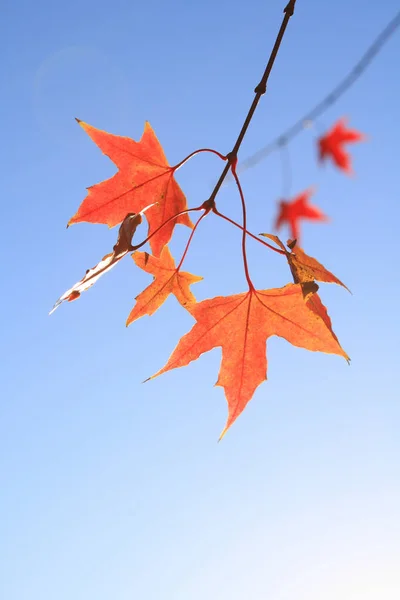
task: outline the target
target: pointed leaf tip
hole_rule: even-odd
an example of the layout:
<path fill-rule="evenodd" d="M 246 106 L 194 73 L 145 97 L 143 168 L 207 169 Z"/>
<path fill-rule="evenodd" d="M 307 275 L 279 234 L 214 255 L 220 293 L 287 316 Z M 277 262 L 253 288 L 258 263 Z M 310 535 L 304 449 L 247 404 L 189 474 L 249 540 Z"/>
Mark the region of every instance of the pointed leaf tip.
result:
<path fill-rule="evenodd" d="M 220 435 L 218 439 L 217 443 L 220 443 L 225 436 L 226 432 L 227 434 L 228 428 L 229 427 L 225 427 L 221 434 Z"/>

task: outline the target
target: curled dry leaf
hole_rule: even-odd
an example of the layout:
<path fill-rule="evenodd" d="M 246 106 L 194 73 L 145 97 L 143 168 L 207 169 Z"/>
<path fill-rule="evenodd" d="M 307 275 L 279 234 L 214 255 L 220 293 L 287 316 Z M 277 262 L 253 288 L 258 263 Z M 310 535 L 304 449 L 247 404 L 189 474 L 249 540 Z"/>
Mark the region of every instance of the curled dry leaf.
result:
<path fill-rule="evenodd" d="M 170 294 L 174 294 L 179 303 L 185 308 L 196 300 L 190 289 L 190 285 L 203 279 L 202 277 L 191 274 L 192 273 L 178 271 L 175 266 L 174 260 L 167 246 L 164 246 L 159 259 L 145 252 L 135 252 L 132 257 L 137 266 L 154 276 L 154 281 L 143 291 L 136 298 L 136 303 L 129 315 L 126 324 L 127 326 L 135 320 L 145 315 L 152 315 L 165 301 Z"/>
<path fill-rule="evenodd" d="M 142 222 L 142 218 L 141 214 L 131 213 L 126 216 L 119 229 L 117 242 L 113 248 L 113 252 L 106 255 L 103 258 L 95 267 L 87 270 L 85 276 L 78 282 L 63 294 L 57 301 L 49 314 L 52 314 L 61 303 L 65 301 L 73 301 L 80 297 L 81 293 L 91 287 L 98 279 L 112 268 L 128 253 L 132 250 L 132 238 L 138 225 Z"/>
<path fill-rule="evenodd" d="M 112 160 L 119 170 L 113 177 L 88 188 L 88 194 L 73 217 L 69 221 L 68 225 L 80 222 L 103 223 L 113 227 L 122 221 L 126 214 L 134 212 L 138 213 L 151 202 L 155 205 L 145 214 L 149 224 L 149 235 L 171 217 L 187 208 L 186 198 L 174 177 L 174 167 L 169 166 L 162 148 L 150 124 L 146 122 L 142 139 L 138 143 L 130 138 L 111 134 L 93 127 L 77 119 L 80 125 L 103 152 Z M 184 224 L 192 229 L 193 225 L 188 214 L 183 214 L 167 224 L 151 238 L 150 243 L 153 254 L 159 256 L 163 246 L 170 241 L 175 224 Z"/>
<path fill-rule="evenodd" d="M 191 331 L 182 337 L 165 366 L 149 379 L 152 379 L 172 369 L 184 366 L 197 359 L 203 353 L 218 347 L 222 347 L 222 360 L 217 385 L 224 388 L 228 406 L 228 419 L 221 438 L 244 409 L 258 387 L 267 377 L 266 340 L 271 336 L 276 335 L 284 338 L 293 345 L 310 350 L 336 354 L 348 358 L 326 321 L 324 314 L 309 308 L 304 300 L 302 287 L 298 284 L 289 284 L 282 288 L 266 290 L 251 290 L 245 293 L 224 297 L 218 297 L 189 305 L 187 308 L 196 321 Z M 319 288 L 315 283 L 308 283 L 310 297 Z"/>

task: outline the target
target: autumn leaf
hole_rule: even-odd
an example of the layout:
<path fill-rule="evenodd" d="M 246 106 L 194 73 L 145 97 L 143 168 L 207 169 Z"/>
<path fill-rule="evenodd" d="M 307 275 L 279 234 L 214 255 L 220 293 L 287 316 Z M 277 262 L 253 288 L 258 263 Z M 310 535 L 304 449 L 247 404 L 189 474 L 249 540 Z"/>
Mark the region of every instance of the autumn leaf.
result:
<path fill-rule="evenodd" d="M 126 324 L 127 326 L 135 320 L 145 315 L 152 315 L 165 301 L 170 294 L 174 294 L 180 304 L 186 308 L 188 304 L 195 302 L 196 300 L 190 289 L 190 285 L 203 279 L 202 277 L 190 274 L 192 273 L 178 271 L 175 266 L 174 260 L 167 246 L 163 247 L 160 258 L 155 257 L 145 252 L 135 252 L 132 257 L 137 266 L 154 276 L 154 281 L 142 292 L 136 298 L 136 303 L 129 315 Z"/>
<path fill-rule="evenodd" d="M 266 233 L 259 234 L 268 238 L 274 242 L 284 251 L 295 282 L 300 284 L 308 282 L 317 281 L 328 283 L 335 283 L 346 288 L 350 292 L 346 285 L 341 282 L 338 278 L 314 258 L 305 253 L 303 249 L 299 247 L 295 240 L 288 240 L 287 244 L 288 250 L 278 236 Z"/>
<path fill-rule="evenodd" d="M 275 223 L 275 229 L 278 230 L 284 223 L 288 223 L 291 231 L 291 236 L 298 241 L 300 237 L 299 222 L 302 219 L 318 221 L 328 221 L 329 219 L 319 208 L 309 203 L 310 198 L 314 192 L 313 188 L 309 188 L 309 189 L 298 195 L 294 199 L 290 201 L 281 200 L 279 204 L 279 211 Z"/>
<path fill-rule="evenodd" d="M 272 240 L 284 251 L 291 270 L 294 282 L 301 285 L 303 293 L 303 297 L 306 302 L 307 307 L 322 319 L 334 338 L 338 341 L 336 336 L 332 329 L 331 320 L 326 309 L 317 293 L 310 293 L 310 286 L 315 280 L 328 283 L 335 283 L 344 287 L 351 293 L 349 289 L 341 281 L 314 258 L 309 256 L 297 245 L 295 240 L 288 240 L 287 245 L 291 252 L 288 251 L 282 242 L 277 236 L 271 234 L 263 233 L 259 234 Z"/>
<path fill-rule="evenodd" d="M 187 210 L 186 198 L 174 177 L 174 167 L 169 166 L 162 148 L 150 124 L 146 122 L 141 140 L 137 142 L 127 137 L 117 136 L 95 128 L 77 119 L 80 125 L 98 146 L 114 163 L 118 168 L 118 172 L 111 178 L 88 188 L 88 194 L 81 204 L 76 214 L 70 220 L 67 226 L 80 222 L 103 223 L 111 227 L 121 222 L 127 213 L 139 212 L 150 203 L 157 203 L 146 214 L 149 225 L 149 235 L 170 218 L 181 211 Z M 167 223 L 150 241 L 153 254 L 159 256 L 162 249 L 170 240 L 175 224 L 184 224 L 192 229 L 193 225 L 188 214 L 183 214 Z"/>
<path fill-rule="evenodd" d="M 350 156 L 344 147 L 345 144 L 357 142 L 365 140 L 365 136 L 356 130 L 347 128 L 346 125 L 346 119 L 342 118 L 323 136 L 319 138 L 318 142 L 319 160 L 323 161 L 328 157 L 330 157 L 336 166 L 341 170 L 351 175 L 352 171 Z"/>
<path fill-rule="evenodd" d="M 325 320 L 315 311 L 309 309 L 304 301 L 302 287 L 298 284 L 289 284 L 282 288 L 266 290 L 251 290 L 245 293 L 224 297 L 218 297 L 190 305 L 186 308 L 197 321 L 191 331 L 182 337 L 165 366 L 149 379 L 175 368 L 182 367 L 197 359 L 200 355 L 217 347 L 222 347 L 222 361 L 216 385 L 224 388 L 228 406 L 228 419 L 221 438 L 244 409 L 258 387 L 267 377 L 266 340 L 271 336 L 276 335 L 284 338 L 293 345 L 310 350 L 336 354 L 348 358 L 333 333 L 327 326 Z M 309 283 L 310 295 L 319 288 L 315 283 Z"/>
<path fill-rule="evenodd" d="M 117 242 L 113 248 L 113 252 L 106 255 L 103 258 L 95 267 L 87 270 L 85 276 L 78 282 L 63 294 L 57 301 L 49 314 L 52 314 L 61 303 L 65 301 L 73 301 L 80 297 L 81 293 L 89 288 L 96 283 L 98 279 L 112 268 L 128 253 L 133 249 L 131 242 L 137 226 L 142 222 L 142 218 L 141 214 L 131 213 L 126 216 L 119 229 Z"/>

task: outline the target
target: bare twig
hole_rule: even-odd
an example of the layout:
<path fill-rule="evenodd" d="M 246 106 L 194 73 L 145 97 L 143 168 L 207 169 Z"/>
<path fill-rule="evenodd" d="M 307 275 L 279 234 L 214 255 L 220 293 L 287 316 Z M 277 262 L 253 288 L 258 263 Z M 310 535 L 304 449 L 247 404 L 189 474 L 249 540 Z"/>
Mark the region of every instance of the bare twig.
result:
<path fill-rule="evenodd" d="M 285 131 L 267 145 L 256 152 L 243 161 L 237 168 L 237 173 L 241 173 L 257 164 L 273 152 L 279 149 L 304 130 L 304 124 L 308 121 L 312 121 L 319 117 L 331 106 L 357 81 L 390 38 L 400 26 L 400 11 L 395 16 L 379 34 L 360 59 L 347 74 L 342 81 L 333 88 L 330 93 L 326 96 Z M 229 183 L 233 179 L 229 177 Z"/>
<path fill-rule="evenodd" d="M 296 0 L 290 0 L 284 10 L 284 17 L 269 59 L 262 77 L 259 83 L 254 90 L 255 96 L 249 110 L 234 146 L 231 152 L 227 155 L 228 160 L 208 200 L 208 205 L 212 210 L 215 206 L 215 199 L 232 165 L 236 162 L 238 151 L 248 128 L 260 99 L 262 95 L 266 92 L 267 82 L 274 63 L 287 26 L 291 16 L 294 14 Z"/>

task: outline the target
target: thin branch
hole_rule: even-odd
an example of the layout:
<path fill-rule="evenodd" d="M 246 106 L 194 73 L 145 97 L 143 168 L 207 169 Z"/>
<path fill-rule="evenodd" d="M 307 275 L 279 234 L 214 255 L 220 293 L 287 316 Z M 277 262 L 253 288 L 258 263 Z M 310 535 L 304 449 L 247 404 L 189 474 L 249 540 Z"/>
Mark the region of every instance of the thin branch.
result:
<path fill-rule="evenodd" d="M 361 58 L 341 81 L 326 96 L 285 131 L 267 145 L 243 161 L 240 165 L 237 170 L 239 174 L 257 164 L 303 131 L 305 122 L 309 121 L 313 121 L 320 116 L 340 98 L 360 77 L 396 31 L 400 26 L 400 11 L 395 16 L 379 34 L 365 52 Z"/>
<path fill-rule="evenodd" d="M 294 12 L 296 0 L 290 0 L 284 10 L 284 17 L 269 59 L 261 80 L 254 90 L 255 96 L 249 110 L 234 146 L 231 152 L 227 155 L 228 161 L 224 168 L 218 181 L 217 181 L 208 201 L 210 208 L 215 207 L 215 199 L 229 171 L 232 164 L 236 161 L 237 157 L 238 151 L 248 128 L 260 99 L 262 95 L 266 92 L 267 82 L 278 52 L 286 29 L 289 21 Z"/>
<path fill-rule="evenodd" d="M 292 172 L 290 156 L 288 145 L 287 143 L 282 143 L 280 149 L 281 160 L 282 174 L 282 190 L 281 194 L 282 198 L 287 199 L 289 198 L 292 186 Z"/>

